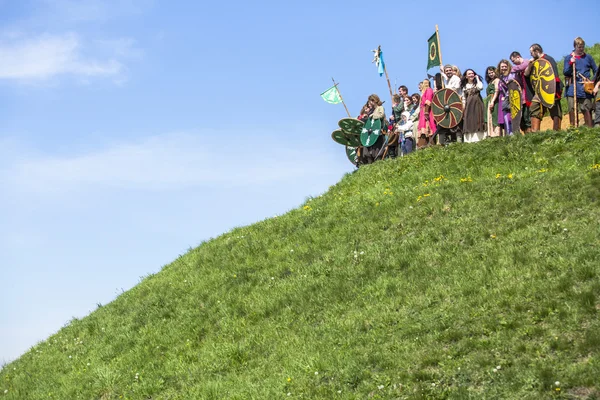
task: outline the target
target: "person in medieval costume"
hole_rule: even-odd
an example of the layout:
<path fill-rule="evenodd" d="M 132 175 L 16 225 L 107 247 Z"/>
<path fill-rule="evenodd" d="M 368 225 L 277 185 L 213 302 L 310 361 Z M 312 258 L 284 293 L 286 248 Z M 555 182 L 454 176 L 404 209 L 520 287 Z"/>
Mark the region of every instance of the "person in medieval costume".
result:
<path fill-rule="evenodd" d="M 464 107 L 463 120 L 463 130 L 464 140 L 466 143 L 477 142 L 484 139 L 486 131 L 484 116 L 484 107 L 482 98 L 480 93 L 483 89 L 483 84 L 480 76 L 475 73 L 473 69 L 467 69 L 461 82 L 461 87 L 463 95 L 462 99 Z"/>
<path fill-rule="evenodd" d="M 433 144 L 433 137 L 436 131 L 436 126 L 431 105 L 431 102 L 433 98 L 433 91 L 430 86 L 430 81 L 426 79 L 422 81 L 421 86 L 422 90 L 420 102 L 420 110 L 418 126 L 418 147 L 423 147 L 427 145 Z"/>
<path fill-rule="evenodd" d="M 387 120 L 383 104 L 378 95 L 373 94 L 368 97 L 367 103 L 364 105 L 369 111 L 368 118 L 372 118 L 374 120 L 380 120 L 382 130 L 388 126 L 386 124 Z M 380 134 L 374 144 L 368 147 L 363 147 L 361 158 L 362 164 L 367 164 L 372 163 L 378 159 L 379 159 L 381 153 L 383 153 L 382 148 L 385 141 L 384 134 Z"/>
<path fill-rule="evenodd" d="M 410 112 L 406 111 L 402 113 L 401 120 L 397 126 L 397 130 L 399 134 L 399 141 L 403 156 L 413 151 L 414 149 L 413 126 L 415 122 L 410 119 Z"/>
<path fill-rule="evenodd" d="M 499 62 L 497 69 L 498 75 L 498 79 L 496 87 L 496 91 L 489 107 L 492 107 L 497 98 L 498 104 L 498 117 L 497 121 L 504 131 L 504 135 L 512 136 L 513 132 L 510 99 L 508 85 L 509 81 L 514 79 L 514 73 L 510 72 L 512 67 L 509 61 L 504 59 Z"/>
<path fill-rule="evenodd" d="M 489 66 L 486 70 L 486 81 L 487 85 L 486 92 L 486 100 L 485 102 L 487 106 L 485 112 L 485 121 L 487 128 L 487 137 L 500 137 L 500 127 L 498 123 L 498 102 L 493 100 L 498 98 L 494 96 L 497 89 L 499 78 L 498 80 L 496 69 L 494 66 Z"/>
<path fill-rule="evenodd" d="M 413 123 L 413 136 L 412 134 L 413 142 L 413 150 L 416 149 L 416 140 L 418 136 L 418 127 L 420 112 L 420 101 L 421 97 L 419 93 L 415 93 L 410 96 L 411 101 L 410 105 L 406 108 L 409 113 L 409 118 Z"/>
<path fill-rule="evenodd" d="M 461 71 L 456 67 L 448 64 L 443 67 L 440 67 L 441 75 L 443 82 L 445 88 L 454 90 L 461 98 L 462 96 L 461 79 L 459 75 Z M 448 128 L 438 127 L 438 140 L 440 144 L 445 145 L 451 142 L 463 142 L 463 121 L 462 119 L 457 125 L 452 128 Z"/>
<path fill-rule="evenodd" d="M 583 113 L 585 125 L 589 127 L 593 127 L 592 112 L 594 104 L 594 94 L 584 92 L 583 81 L 591 81 L 592 76 L 596 73 L 598 69 L 593 57 L 585 52 L 585 42 L 581 37 L 577 37 L 574 41 L 574 50 L 564 58 L 564 68 L 563 72 L 568 85 L 565 94 L 567 98 L 570 123 L 572 127 L 576 122 L 574 106 L 574 91 L 576 91 L 577 103 L 579 110 Z M 577 76 L 574 76 L 574 65 Z"/>
<path fill-rule="evenodd" d="M 556 85 L 555 92 L 555 98 L 554 105 L 548 109 L 542 104 L 541 100 L 537 94 L 533 97 L 530 109 L 531 113 L 531 130 L 535 132 L 540 130 L 541 120 L 542 120 L 546 110 L 548 110 L 553 121 L 553 130 L 557 131 L 561 129 L 562 114 L 562 110 L 560 102 L 562 90 L 562 83 L 558 75 L 558 70 L 556 62 L 552 57 L 544 53 L 541 45 L 537 44 L 530 45 L 530 53 L 532 57 L 529 61 L 529 64 L 525 71 L 525 76 L 530 76 L 535 61 L 539 59 L 544 59 L 548 61 L 552 67 L 555 78 Z"/>
<path fill-rule="evenodd" d="M 529 78 L 525 76 L 524 72 L 529 65 L 529 60 L 524 59 L 518 51 L 513 51 L 510 56 L 510 59 L 513 64 L 511 70 L 515 75 L 515 79 L 520 85 L 522 89 L 522 111 L 520 127 L 522 133 L 529 133 L 531 130 L 531 120 L 530 111 L 531 101 L 534 95 L 534 91 Z"/>

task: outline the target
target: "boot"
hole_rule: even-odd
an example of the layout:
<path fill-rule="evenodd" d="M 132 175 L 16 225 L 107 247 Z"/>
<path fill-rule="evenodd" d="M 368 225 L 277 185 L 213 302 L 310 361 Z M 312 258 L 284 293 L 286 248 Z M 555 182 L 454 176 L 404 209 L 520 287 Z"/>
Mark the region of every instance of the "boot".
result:
<path fill-rule="evenodd" d="M 541 120 L 537 118 L 533 117 L 531 117 L 531 132 L 538 132 L 540 129 Z"/>
<path fill-rule="evenodd" d="M 590 128 L 593 127 L 593 123 L 592 116 L 590 111 L 584 111 L 583 115 L 584 115 L 585 126 L 590 127 Z"/>
<path fill-rule="evenodd" d="M 559 117 L 553 117 L 553 130 L 557 131 L 561 130 L 561 120 L 563 120 Z"/>

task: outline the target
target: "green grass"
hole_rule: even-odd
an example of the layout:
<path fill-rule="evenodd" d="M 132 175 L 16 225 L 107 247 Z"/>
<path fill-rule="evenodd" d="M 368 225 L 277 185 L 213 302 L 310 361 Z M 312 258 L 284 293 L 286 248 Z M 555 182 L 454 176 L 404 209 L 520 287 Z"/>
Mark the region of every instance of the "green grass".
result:
<path fill-rule="evenodd" d="M 403 158 L 376 163 L 349 174 L 327 192 L 282 216 L 237 229 L 202 244 L 83 319 L 70 321 L 63 329 L 0 370 L 0 399 L 367 399 L 600 399 L 600 130 L 583 129 L 485 140 L 477 144 L 462 144 L 427 149 Z"/>

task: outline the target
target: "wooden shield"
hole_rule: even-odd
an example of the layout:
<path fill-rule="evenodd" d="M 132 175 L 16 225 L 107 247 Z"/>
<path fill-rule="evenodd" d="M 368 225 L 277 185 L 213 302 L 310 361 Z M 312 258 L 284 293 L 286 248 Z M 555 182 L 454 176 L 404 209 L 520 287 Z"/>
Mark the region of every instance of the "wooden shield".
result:
<path fill-rule="evenodd" d="M 347 133 L 356 135 L 360 135 L 362 129 L 365 123 L 355 118 L 343 118 L 338 122 L 338 126 Z"/>
<path fill-rule="evenodd" d="M 340 129 L 333 131 L 331 136 L 334 141 L 339 144 L 346 146 L 349 144 L 349 139 L 344 132 Z"/>
<path fill-rule="evenodd" d="M 332 138 L 335 142 L 345 146 L 357 147 L 361 145 L 360 136 L 358 135 L 349 134 L 340 129 L 338 129 L 332 133 Z"/>
<path fill-rule="evenodd" d="M 432 102 L 432 108 L 434 119 L 437 125 L 443 128 L 453 128 L 461 121 L 463 114 L 463 106 L 462 101 L 458 93 L 451 89 L 445 88 L 435 92 Z"/>
<path fill-rule="evenodd" d="M 510 102 L 513 131 L 518 132 L 520 129 L 520 125 L 522 114 L 522 90 L 520 84 L 515 80 L 510 80 L 507 84 Z"/>
<path fill-rule="evenodd" d="M 358 159 L 357 148 L 355 147 L 346 146 L 346 149 L 345 147 L 347 157 L 349 160 L 353 165 L 357 165 Z"/>
<path fill-rule="evenodd" d="M 378 120 L 374 120 L 370 117 L 365 124 L 361 131 L 360 138 L 362 146 L 368 147 L 372 146 L 377 140 L 382 133 L 381 124 L 381 120 L 377 119 Z"/>
<path fill-rule="evenodd" d="M 550 62 L 544 59 L 538 59 L 533 62 L 530 78 L 534 91 L 539 98 L 542 105 L 549 108 L 554 105 L 556 88 L 555 74 L 551 65 Z"/>

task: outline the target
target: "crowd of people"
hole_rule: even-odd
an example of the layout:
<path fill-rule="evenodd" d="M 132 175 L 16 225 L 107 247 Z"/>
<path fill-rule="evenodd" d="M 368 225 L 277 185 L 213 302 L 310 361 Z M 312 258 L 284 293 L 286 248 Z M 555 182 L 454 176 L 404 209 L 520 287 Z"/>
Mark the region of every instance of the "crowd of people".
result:
<path fill-rule="evenodd" d="M 592 56 L 586 53 L 584 40 L 579 37 L 574 40 L 574 50 L 564 58 L 564 69 L 559 71 L 555 59 L 544 52 L 541 44 L 530 45 L 530 59 L 526 59 L 517 51 L 511 52 L 509 60 L 503 59 L 495 66 L 488 66 L 483 78 L 472 69 L 466 69 L 463 74 L 456 65 L 444 65 L 432 79 L 426 79 L 418 84 L 419 93 L 409 94 L 407 87 L 402 84 L 392 98 L 392 114 L 387 118 L 380 98 L 376 94 L 370 95 L 357 118 L 365 122 L 369 118 L 380 119 L 390 138 L 394 137 L 393 142 L 387 143 L 388 152 L 379 151 L 386 143 L 382 135 L 372 146 L 363 148 L 359 155 L 359 164 L 370 163 L 386 154 L 392 157 L 408 154 L 417 149 L 436 144 L 443 145 L 453 142 L 474 143 L 489 137 L 509 136 L 519 132 L 523 134 L 539 131 L 542 119 L 547 112 L 550 116 L 554 130 L 560 130 L 563 113 L 560 100 L 564 95 L 567 99 L 570 124 L 575 126 L 578 116 L 575 112 L 575 104 L 583 117 L 582 124 L 591 127 L 600 125 L 600 72 Z M 433 116 L 432 103 L 435 93 L 442 88 L 453 89 L 462 100 L 463 108 L 462 118 L 458 124 L 449 128 L 438 126 Z M 535 60 L 545 59 L 550 65 L 555 78 L 554 102 L 550 108 L 534 89 L 532 77 Z M 521 101 L 519 124 L 513 124 L 510 100 L 511 90 L 518 90 Z M 483 96 L 484 80 L 487 85 Z"/>

